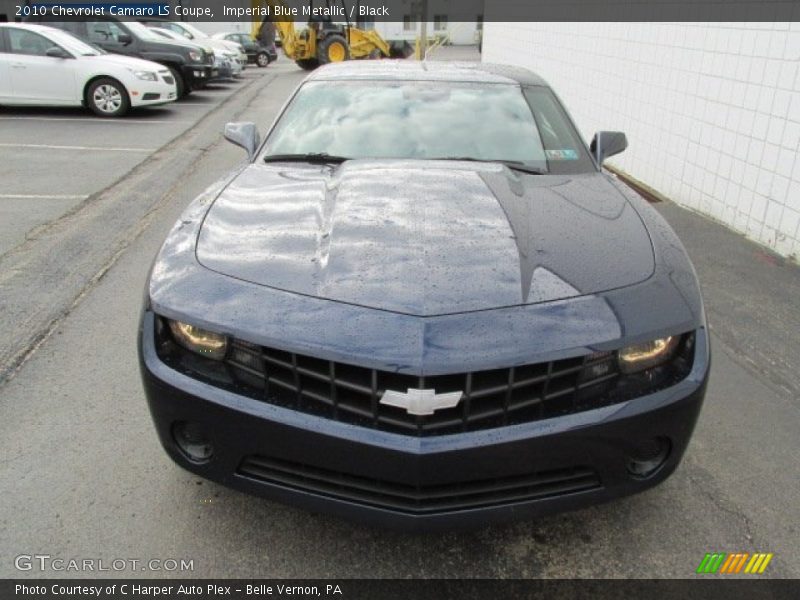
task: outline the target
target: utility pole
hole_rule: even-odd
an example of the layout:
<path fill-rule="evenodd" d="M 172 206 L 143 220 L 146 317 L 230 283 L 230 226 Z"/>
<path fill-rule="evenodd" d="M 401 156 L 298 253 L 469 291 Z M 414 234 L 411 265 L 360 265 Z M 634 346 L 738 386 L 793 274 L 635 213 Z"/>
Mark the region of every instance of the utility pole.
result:
<path fill-rule="evenodd" d="M 427 26 L 428 4 L 428 0 L 420 0 L 421 23 L 420 38 L 420 47 L 419 60 L 424 60 L 427 52 Z"/>

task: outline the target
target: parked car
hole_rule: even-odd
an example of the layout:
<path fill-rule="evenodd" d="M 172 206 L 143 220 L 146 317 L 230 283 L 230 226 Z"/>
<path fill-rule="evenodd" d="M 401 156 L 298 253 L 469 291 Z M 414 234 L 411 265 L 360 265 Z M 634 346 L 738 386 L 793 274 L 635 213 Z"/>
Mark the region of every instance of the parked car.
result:
<path fill-rule="evenodd" d="M 117 117 L 126 114 L 131 107 L 158 105 L 174 101 L 178 96 L 175 81 L 168 69 L 154 62 L 128 57 L 108 54 L 98 47 L 87 44 L 70 34 L 55 28 L 23 24 L 0 24 L 0 104 L 23 106 L 86 106 L 100 116 Z"/>
<path fill-rule="evenodd" d="M 244 50 L 239 43 L 217 39 L 210 36 L 190 23 L 185 22 L 150 18 L 152 19 L 140 19 L 141 22 L 148 26 L 161 28 L 170 30 L 180 35 L 185 39 L 198 44 L 211 46 L 214 50 L 215 54 L 220 54 L 236 62 L 241 69 L 245 68 L 247 64 L 247 57 Z"/>
<path fill-rule="evenodd" d="M 699 285 L 689 257 L 669 225 L 644 199 L 602 170 L 603 160 L 627 148 L 621 132 L 599 132 L 587 147 L 551 87 L 530 71 L 506 66 L 441 62 L 355 61 L 321 67 L 302 83 L 261 143 L 255 123 L 229 123 L 224 136 L 247 150 L 248 160 L 192 202 L 165 240 L 148 278 L 139 336 L 140 366 L 148 403 L 162 447 L 179 465 L 202 477 L 309 509 L 412 529 L 451 528 L 572 509 L 645 490 L 665 480 L 681 462 L 703 402 L 710 365 L 709 338 Z"/>
<path fill-rule="evenodd" d="M 90 20 L 82 19 L 66 20 L 48 13 L 30 17 L 29 22 L 38 22 L 67 31 L 87 42 L 98 46 L 111 53 L 137 57 L 160 63 L 169 69 L 175 79 L 179 98 L 185 96 L 193 90 L 202 88 L 211 79 L 217 76 L 214 70 L 214 55 L 198 49 L 196 44 L 165 39 L 138 22 L 124 21 L 112 16 L 94 17 Z"/>
<path fill-rule="evenodd" d="M 209 46 L 205 47 L 200 44 L 195 44 L 208 52 L 214 53 L 215 58 L 214 67 L 218 73 L 216 79 L 228 79 L 241 76 L 242 68 L 237 59 L 235 54 L 227 52 L 223 54 L 217 53 Z M 167 39 L 186 41 L 181 35 L 170 30 L 152 26 L 148 29 Z"/>
<path fill-rule="evenodd" d="M 249 63 L 255 64 L 259 67 L 265 67 L 279 58 L 274 44 L 271 48 L 264 47 L 258 40 L 254 40 L 251 36 L 245 33 L 237 32 L 221 32 L 215 33 L 212 37 L 226 40 L 238 43 L 242 46 L 246 54 Z"/>

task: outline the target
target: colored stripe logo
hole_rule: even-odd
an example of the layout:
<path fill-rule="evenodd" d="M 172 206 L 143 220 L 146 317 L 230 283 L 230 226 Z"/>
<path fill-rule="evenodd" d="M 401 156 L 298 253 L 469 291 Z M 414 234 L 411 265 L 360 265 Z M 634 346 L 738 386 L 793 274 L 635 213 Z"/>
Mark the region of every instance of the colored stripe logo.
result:
<path fill-rule="evenodd" d="M 773 557 L 774 553 L 728 553 L 717 552 L 713 553 L 706 553 L 696 571 L 697 574 L 762 574 Z"/>

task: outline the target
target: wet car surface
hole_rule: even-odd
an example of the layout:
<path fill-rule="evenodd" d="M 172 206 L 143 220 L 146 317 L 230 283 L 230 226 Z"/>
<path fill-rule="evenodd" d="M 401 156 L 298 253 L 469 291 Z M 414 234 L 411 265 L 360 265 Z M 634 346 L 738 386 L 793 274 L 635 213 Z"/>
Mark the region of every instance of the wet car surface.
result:
<path fill-rule="evenodd" d="M 569 509 L 640 491 L 663 481 L 679 464 L 701 406 L 710 365 L 703 304 L 693 269 L 676 235 L 645 201 L 600 170 L 604 149 L 619 148 L 619 135 L 598 135 L 591 152 L 544 81 L 527 71 L 484 65 L 419 66 L 383 61 L 380 65 L 345 65 L 320 69 L 301 87 L 260 147 L 248 126 L 232 126 L 228 137 L 249 149 L 250 159 L 191 204 L 162 247 L 149 279 L 139 341 L 143 380 L 160 440 L 174 460 L 195 473 L 240 489 L 374 523 L 422 529 L 471 525 Z M 468 106 L 485 93 L 492 96 L 486 119 L 507 119 L 493 126 L 523 131 L 516 140 L 496 142 L 511 154 L 460 154 L 462 130 L 450 126 L 442 136 L 411 135 L 408 155 L 387 155 L 386 147 L 401 148 L 404 142 L 373 123 L 391 122 L 408 138 L 408 123 L 423 122 L 439 107 L 445 115 L 456 101 Z M 335 135 L 322 136 L 356 106 L 371 116 Z M 404 108 L 377 102 L 379 93 L 399 99 Z M 312 107 L 316 119 L 311 125 L 303 112 Z"/>

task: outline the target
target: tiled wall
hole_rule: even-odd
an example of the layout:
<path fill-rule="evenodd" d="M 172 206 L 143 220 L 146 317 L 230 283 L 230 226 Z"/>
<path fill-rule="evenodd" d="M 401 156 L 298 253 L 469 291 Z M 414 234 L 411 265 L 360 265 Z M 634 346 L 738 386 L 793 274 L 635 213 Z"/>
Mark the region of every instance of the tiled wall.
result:
<path fill-rule="evenodd" d="M 587 140 L 599 129 L 626 131 L 629 142 L 628 151 L 608 161 L 681 204 L 712 217 L 783 255 L 800 259 L 800 161 L 797 156 L 800 133 L 800 23 L 485 23 L 483 61 L 522 65 L 544 76 L 561 97 Z"/>

